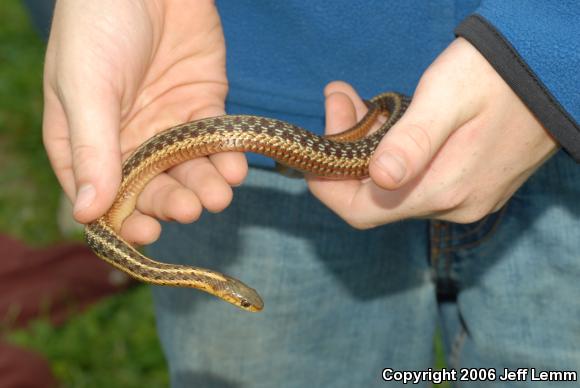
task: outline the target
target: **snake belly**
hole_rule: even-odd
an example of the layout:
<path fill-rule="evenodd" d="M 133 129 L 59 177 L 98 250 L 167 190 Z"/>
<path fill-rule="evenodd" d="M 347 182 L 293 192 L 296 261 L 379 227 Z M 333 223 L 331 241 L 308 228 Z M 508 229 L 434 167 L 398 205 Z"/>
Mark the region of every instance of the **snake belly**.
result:
<path fill-rule="evenodd" d="M 263 300 L 256 291 L 242 282 L 219 272 L 203 268 L 159 262 L 145 256 L 119 235 L 122 223 L 135 209 L 137 197 L 151 179 L 162 172 L 186 160 L 228 151 L 255 152 L 272 158 L 278 163 L 292 169 L 319 176 L 334 178 L 360 178 L 368 176 L 368 168 L 371 156 L 384 135 L 402 115 L 409 103 L 409 98 L 396 93 L 385 93 L 372 98 L 367 104 L 370 110 L 357 125 L 339 134 L 328 136 L 319 136 L 299 127 L 280 120 L 250 115 L 227 115 L 199 120 L 176 126 L 159 133 L 137 148 L 123 164 L 121 185 L 113 204 L 103 216 L 85 226 L 85 240 L 97 256 L 129 275 L 149 284 L 194 288 L 207 292 L 247 311 L 260 311 L 263 307 Z M 387 118 L 378 130 L 369 135 L 368 133 L 381 114 Z"/>

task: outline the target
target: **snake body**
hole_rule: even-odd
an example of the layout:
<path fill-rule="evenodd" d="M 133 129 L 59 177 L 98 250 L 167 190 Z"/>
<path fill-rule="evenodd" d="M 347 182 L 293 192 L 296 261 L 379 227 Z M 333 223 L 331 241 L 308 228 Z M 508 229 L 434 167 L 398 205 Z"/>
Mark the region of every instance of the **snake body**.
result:
<path fill-rule="evenodd" d="M 227 115 L 199 120 L 173 127 L 156 135 L 136 149 L 123 165 L 121 185 L 113 205 L 103 216 L 85 226 L 85 239 L 97 256 L 133 277 L 151 284 L 196 288 L 207 292 L 248 311 L 260 311 L 263 307 L 262 299 L 256 291 L 235 278 L 207 269 L 159 262 L 146 257 L 118 234 L 124 220 L 135 208 L 138 195 L 149 181 L 158 174 L 186 160 L 221 152 L 232 151 L 254 152 L 273 158 L 279 163 L 289 168 L 319 176 L 338 178 L 358 178 L 367 176 L 370 157 L 384 135 L 402 115 L 408 104 L 408 98 L 395 93 L 385 93 L 372 98 L 368 103 L 369 111 L 357 125 L 339 134 L 330 136 L 319 136 L 284 121 L 249 115 Z M 367 135 L 381 113 L 387 118 L 377 131 Z"/>

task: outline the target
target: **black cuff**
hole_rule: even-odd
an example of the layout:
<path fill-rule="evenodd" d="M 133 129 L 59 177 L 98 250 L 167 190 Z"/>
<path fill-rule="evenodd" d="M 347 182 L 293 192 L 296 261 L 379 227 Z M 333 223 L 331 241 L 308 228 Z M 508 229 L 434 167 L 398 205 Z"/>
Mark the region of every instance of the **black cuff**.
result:
<path fill-rule="evenodd" d="M 463 21 L 455 30 L 455 34 L 464 38 L 475 46 L 544 126 L 576 161 L 580 163 L 580 127 L 550 92 L 504 36 L 498 31 L 485 19 L 479 15 L 472 15 Z"/>

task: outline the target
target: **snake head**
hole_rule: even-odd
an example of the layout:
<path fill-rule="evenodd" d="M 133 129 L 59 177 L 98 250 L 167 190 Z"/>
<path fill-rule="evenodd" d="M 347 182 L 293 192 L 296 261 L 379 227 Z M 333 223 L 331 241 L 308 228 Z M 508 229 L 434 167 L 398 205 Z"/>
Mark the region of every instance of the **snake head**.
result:
<path fill-rule="evenodd" d="M 262 299 L 256 290 L 246 285 L 240 281 L 225 275 L 223 276 L 227 279 L 224 289 L 217 295 L 226 301 L 244 310 L 252 312 L 258 312 L 262 310 L 264 306 Z"/>

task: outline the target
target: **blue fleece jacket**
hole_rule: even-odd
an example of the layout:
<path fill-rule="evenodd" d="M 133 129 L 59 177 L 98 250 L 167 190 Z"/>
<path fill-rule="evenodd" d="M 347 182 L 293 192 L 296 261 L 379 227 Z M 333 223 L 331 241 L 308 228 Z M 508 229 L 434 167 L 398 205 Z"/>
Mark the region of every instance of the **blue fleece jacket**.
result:
<path fill-rule="evenodd" d="M 408 94 L 412 93 L 422 73 L 433 60 L 454 38 L 456 33 L 469 39 L 502 74 L 506 66 L 515 83 L 526 86 L 517 94 L 530 93 L 526 83 L 519 78 L 524 71 L 518 61 L 523 62 L 523 69 L 530 72 L 528 81 L 535 78 L 543 94 L 551 99 L 552 108 L 548 117 L 538 117 L 572 155 L 580 160 L 580 72 L 572 67 L 579 65 L 580 39 L 578 17 L 580 2 L 509 1 L 489 0 L 480 5 L 480 1 L 441 0 L 436 2 L 368 0 L 218 0 L 217 4 L 222 20 L 227 46 L 227 67 L 230 86 L 227 107 L 229 113 L 250 113 L 280 118 L 322 133 L 324 125 L 323 88 L 329 81 L 341 79 L 353 84 L 363 97 L 369 97 L 386 90 L 395 90 Z M 250 155 L 250 163 L 261 165 L 272 165 L 272 161 L 258 155 Z M 544 104 L 544 99 L 522 97 L 535 114 L 539 108 L 529 104 Z M 503 57 L 507 52 L 513 54 L 507 62 Z M 519 70 L 514 71 L 510 66 L 516 66 Z"/>
<path fill-rule="evenodd" d="M 580 160 L 580 2 L 576 0 L 543 1 L 539 0 L 484 0 L 474 16 L 463 22 L 455 32 L 471 41 L 483 54 L 543 124 L 576 160 Z"/>

